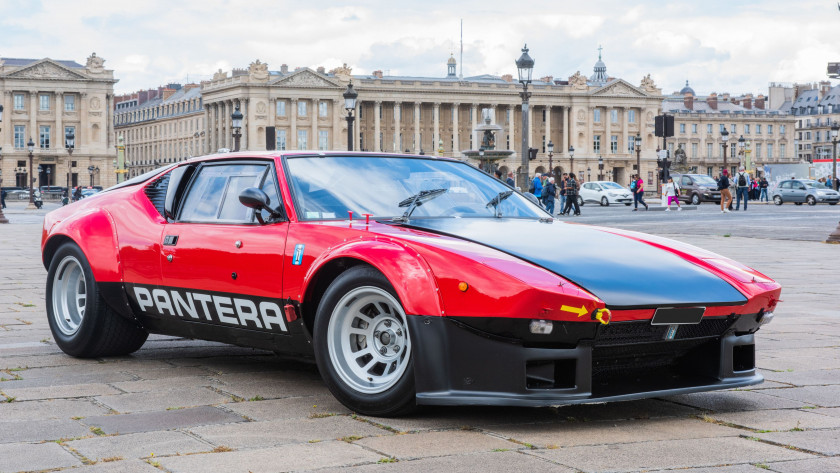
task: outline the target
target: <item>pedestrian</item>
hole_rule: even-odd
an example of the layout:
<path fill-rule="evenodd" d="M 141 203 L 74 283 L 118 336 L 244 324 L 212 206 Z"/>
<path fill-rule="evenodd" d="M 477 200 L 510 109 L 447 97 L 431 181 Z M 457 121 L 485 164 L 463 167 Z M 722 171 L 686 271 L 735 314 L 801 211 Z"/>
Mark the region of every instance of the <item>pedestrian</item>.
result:
<path fill-rule="evenodd" d="M 768 201 L 768 195 L 767 193 L 769 184 L 765 177 L 762 177 L 759 183 L 760 193 L 759 201 Z"/>
<path fill-rule="evenodd" d="M 509 186 L 514 187 L 515 187 L 515 183 L 514 176 L 512 171 L 509 171 L 507 176 L 507 180 L 506 181 Z"/>
<path fill-rule="evenodd" d="M 502 179 L 502 172 L 500 169 L 496 169 L 494 172 L 495 178 L 501 181 Z"/>
<path fill-rule="evenodd" d="M 724 168 L 718 181 L 718 189 L 721 195 L 721 213 L 728 213 L 729 211 L 728 207 L 732 204 L 732 196 L 730 190 L 730 183 L 728 177 L 728 171 Z"/>
<path fill-rule="evenodd" d="M 541 176 L 538 172 L 534 178 L 532 182 L 530 191 L 537 199 L 541 199 L 542 187 L 542 181 Z"/>
<path fill-rule="evenodd" d="M 82 196 L 82 193 L 81 186 L 77 186 L 74 191 L 73 195 L 73 199 L 74 201 L 78 201 L 81 200 Z"/>
<path fill-rule="evenodd" d="M 565 206 L 566 198 L 565 184 L 568 177 L 568 173 L 563 173 L 560 180 L 559 185 L 559 192 L 560 206 L 561 214 Z"/>
<path fill-rule="evenodd" d="M 645 210 L 648 210 L 649 206 L 644 200 L 644 182 L 639 175 L 635 175 L 636 178 L 634 182 L 635 183 L 634 188 L 634 207 L 633 211 L 637 211 L 640 203 L 645 207 Z"/>
<path fill-rule="evenodd" d="M 736 211 L 740 210 L 740 206 L 742 198 L 744 202 L 744 211 L 747 211 L 748 193 L 750 188 L 751 180 L 748 173 L 745 172 L 744 166 L 739 166 L 739 172 L 735 175 L 736 189 Z"/>
<path fill-rule="evenodd" d="M 7 193 L 5 189 L 0 189 L 0 208 L 4 209 L 6 208 L 6 204 L 5 200 Z"/>
<path fill-rule="evenodd" d="M 549 177 L 548 182 L 543 189 L 543 196 L 544 194 L 543 203 L 548 213 L 554 215 L 555 200 L 557 193 L 557 188 L 555 184 L 555 177 Z"/>
<path fill-rule="evenodd" d="M 672 202 L 676 202 L 679 212 L 681 209 L 679 198 L 679 188 L 673 180 L 673 178 L 669 176 L 668 181 L 665 186 L 665 195 L 667 199 L 667 206 L 666 211 L 670 211 Z"/>
<path fill-rule="evenodd" d="M 577 199 L 579 187 L 579 184 L 576 180 L 575 173 L 569 173 L 568 178 L 565 183 L 566 199 L 565 206 L 563 209 L 562 215 L 569 215 L 569 213 L 574 206 L 574 216 L 580 216 L 580 210 Z"/>

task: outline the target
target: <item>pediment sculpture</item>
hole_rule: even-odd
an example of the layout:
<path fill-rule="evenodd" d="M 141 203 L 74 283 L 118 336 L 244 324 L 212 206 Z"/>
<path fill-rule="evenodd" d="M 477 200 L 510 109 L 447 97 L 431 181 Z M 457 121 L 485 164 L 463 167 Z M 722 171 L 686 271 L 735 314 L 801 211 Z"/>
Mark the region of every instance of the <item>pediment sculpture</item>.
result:
<path fill-rule="evenodd" d="M 9 74 L 9 77 L 33 79 L 76 79 L 85 78 L 83 75 L 72 72 L 64 68 L 58 66 L 50 62 L 43 62 L 30 66 Z"/>
<path fill-rule="evenodd" d="M 645 92 L 652 93 L 660 93 L 649 73 L 642 79 L 640 86 Z"/>
<path fill-rule="evenodd" d="M 87 70 L 91 73 L 97 74 L 104 72 L 104 64 L 105 60 L 97 56 L 94 51 L 87 59 L 86 66 Z"/>
<path fill-rule="evenodd" d="M 251 63 L 249 67 L 249 81 L 267 81 L 269 77 L 268 67 L 266 63 L 262 63 L 258 58 L 256 61 Z"/>
<path fill-rule="evenodd" d="M 226 79 L 227 77 L 227 72 L 223 72 L 221 68 L 216 72 L 214 73 L 213 77 L 213 81 L 222 80 Z"/>
<path fill-rule="evenodd" d="M 351 81 L 351 75 L 352 69 L 345 63 L 341 66 L 331 70 L 330 73 L 334 75 L 337 78 L 343 81 Z"/>
<path fill-rule="evenodd" d="M 569 77 L 568 81 L 574 90 L 587 90 L 588 86 L 587 85 L 587 78 L 581 74 L 579 70 L 575 74 Z"/>

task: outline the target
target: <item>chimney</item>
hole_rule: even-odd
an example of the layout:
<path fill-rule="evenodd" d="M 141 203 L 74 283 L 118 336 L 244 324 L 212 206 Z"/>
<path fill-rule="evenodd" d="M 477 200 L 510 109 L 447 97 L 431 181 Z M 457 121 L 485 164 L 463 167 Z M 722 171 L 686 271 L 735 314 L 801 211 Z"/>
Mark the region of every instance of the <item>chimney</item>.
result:
<path fill-rule="evenodd" d="M 188 91 L 192 89 L 200 87 L 199 86 L 199 84 L 191 83 L 187 84 L 186 83 L 183 87 L 185 91 Z"/>
<path fill-rule="evenodd" d="M 831 83 L 828 81 L 820 81 L 819 84 L 819 95 L 820 99 L 821 99 L 827 95 L 831 88 Z"/>
<path fill-rule="evenodd" d="M 283 74 L 287 74 L 289 71 L 288 65 L 286 64 L 282 64 L 280 70 L 281 73 Z"/>
<path fill-rule="evenodd" d="M 317 72 L 320 74 L 325 74 L 325 68 L 322 66 L 317 68 Z"/>
<path fill-rule="evenodd" d="M 373 76 L 379 79 L 382 79 L 383 77 L 383 71 L 381 70 L 375 70 L 377 71 L 373 71 Z"/>
<path fill-rule="evenodd" d="M 164 88 L 162 89 L 163 97 L 162 95 L 163 100 L 166 100 L 176 92 L 176 90 L 171 88 Z"/>
<path fill-rule="evenodd" d="M 713 92 L 708 96 L 706 101 L 710 109 L 714 110 L 718 110 L 718 105 L 717 94 Z"/>
<path fill-rule="evenodd" d="M 502 75 L 501 78 L 502 80 L 509 83 L 513 82 L 513 76 L 510 74 L 504 74 L 506 75 Z"/>
<path fill-rule="evenodd" d="M 743 100 L 743 107 L 747 110 L 752 110 L 752 101 L 753 97 L 752 94 L 746 94 Z"/>
<path fill-rule="evenodd" d="M 730 94 L 728 93 L 723 93 L 721 97 L 724 102 L 726 102 L 730 100 Z"/>
<path fill-rule="evenodd" d="M 693 106 L 694 98 L 692 94 L 688 93 L 687 92 L 684 96 L 684 105 L 685 109 L 689 110 L 693 110 Z"/>
<path fill-rule="evenodd" d="M 762 94 L 760 94 L 756 97 L 755 102 L 755 108 L 759 110 L 764 110 L 765 108 L 765 96 Z"/>

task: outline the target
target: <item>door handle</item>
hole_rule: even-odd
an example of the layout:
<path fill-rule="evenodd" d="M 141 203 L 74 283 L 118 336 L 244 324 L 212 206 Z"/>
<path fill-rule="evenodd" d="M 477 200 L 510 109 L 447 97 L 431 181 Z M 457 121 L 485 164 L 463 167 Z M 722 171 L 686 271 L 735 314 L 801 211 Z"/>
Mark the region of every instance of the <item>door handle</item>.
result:
<path fill-rule="evenodd" d="M 166 246 L 175 246 L 177 243 L 178 239 L 178 235 L 166 235 L 164 238 L 163 245 Z"/>

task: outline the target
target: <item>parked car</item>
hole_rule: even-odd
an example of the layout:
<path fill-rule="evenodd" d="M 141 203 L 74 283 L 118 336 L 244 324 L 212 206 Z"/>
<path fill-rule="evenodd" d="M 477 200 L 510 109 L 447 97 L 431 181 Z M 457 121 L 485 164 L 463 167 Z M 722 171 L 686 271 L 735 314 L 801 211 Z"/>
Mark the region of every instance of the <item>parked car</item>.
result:
<path fill-rule="evenodd" d="M 83 199 L 97 194 L 102 191 L 94 188 L 84 188 L 86 189 L 82 189 L 81 194 L 82 194 L 81 198 Z"/>
<path fill-rule="evenodd" d="M 717 190 L 717 182 L 710 176 L 703 174 L 681 174 L 675 173 L 670 175 L 680 188 L 680 200 L 695 205 L 699 205 L 703 202 L 711 202 L 720 203 L 720 191 Z"/>
<path fill-rule="evenodd" d="M 107 189 L 95 197 L 49 212 L 43 220 L 42 255 L 46 269 L 46 314 L 56 345 L 71 356 L 88 357 L 122 356 L 140 349 L 150 333 L 220 341 L 315 360 L 328 389 L 352 411 L 377 416 L 403 415 L 418 406 L 467 404 L 541 406 L 647 398 L 752 385 L 764 380 L 755 367 L 754 332 L 772 319 L 782 287 L 759 272 L 712 252 L 657 236 L 558 221 L 520 193 L 470 165 L 449 158 L 342 152 L 279 151 L 212 155 L 172 164 Z"/>
<path fill-rule="evenodd" d="M 826 187 L 822 184 L 816 181 L 808 179 L 793 179 L 782 181 L 773 189 L 772 194 L 773 202 L 777 205 L 781 205 L 786 202 L 792 202 L 797 205 L 804 203 L 811 205 L 824 202 L 830 205 L 836 205 L 840 200 L 840 193 Z"/>
<path fill-rule="evenodd" d="M 592 181 L 590 182 L 585 182 L 581 187 L 579 194 L 579 204 L 582 205 L 587 202 L 594 203 L 598 203 L 602 206 L 621 203 L 627 206 L 631 205 L 632 201 L 632 194 L 630 190 L 612 181 Z"/>

